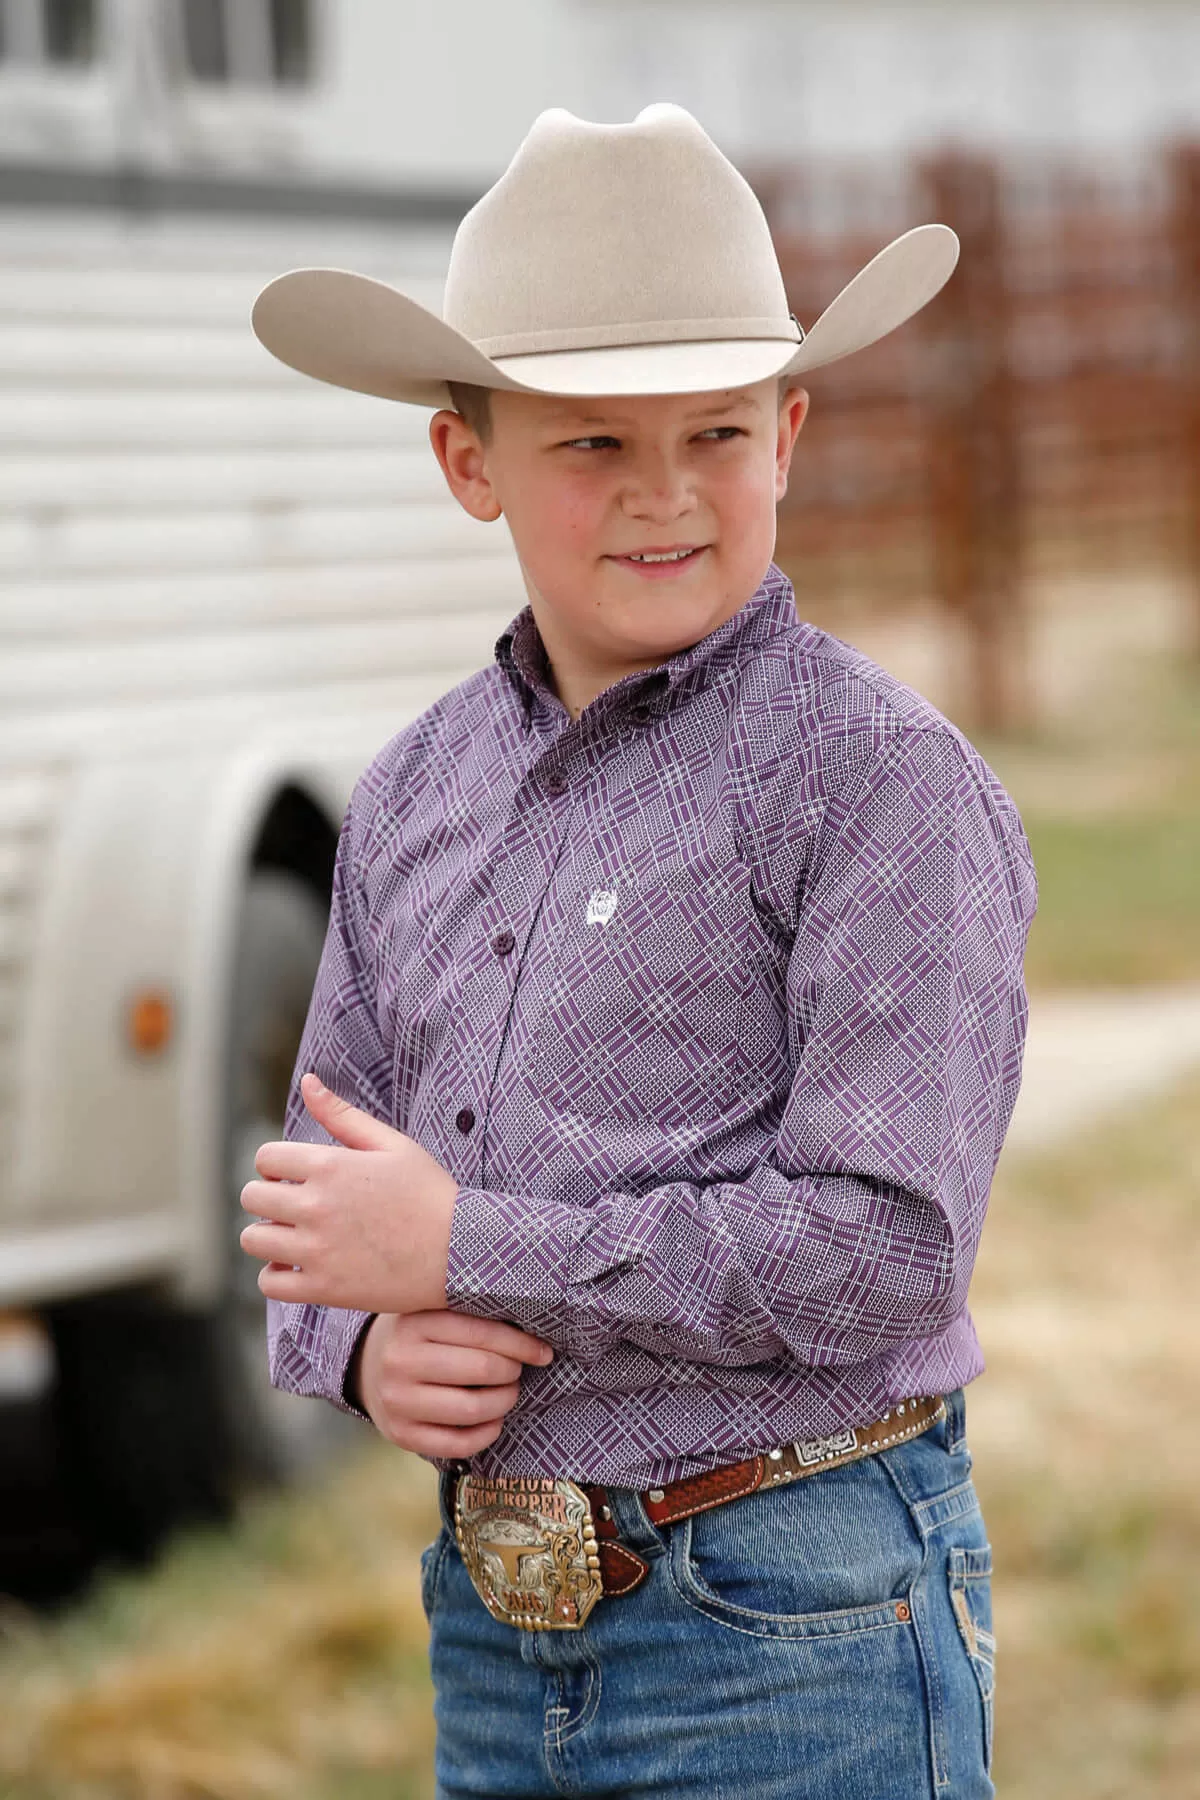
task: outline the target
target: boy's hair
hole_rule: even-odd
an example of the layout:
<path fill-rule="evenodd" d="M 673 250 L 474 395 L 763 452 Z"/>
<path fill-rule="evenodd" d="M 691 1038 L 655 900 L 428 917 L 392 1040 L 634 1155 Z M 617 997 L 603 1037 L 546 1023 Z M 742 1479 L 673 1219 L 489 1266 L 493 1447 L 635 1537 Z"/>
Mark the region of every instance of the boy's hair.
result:
<path fill-rule="evenodd" d="M 484 444 L 489 441 L 491 430 L 490 388 L 451 381 L 448 385 L 453 406 Z M 781 406 L 785 394 L 789 387 L 796 385 L 795 378 L 781 375 L 778 380 L 778 398 Z"/>
<path fill-rule="evenodd" d="M 475 433 L 482 443 L 486 444 L 490 438 L 491 423 L 490 391 L 487 387 L 450 381 L 448 385 L 453 406 Z"/>

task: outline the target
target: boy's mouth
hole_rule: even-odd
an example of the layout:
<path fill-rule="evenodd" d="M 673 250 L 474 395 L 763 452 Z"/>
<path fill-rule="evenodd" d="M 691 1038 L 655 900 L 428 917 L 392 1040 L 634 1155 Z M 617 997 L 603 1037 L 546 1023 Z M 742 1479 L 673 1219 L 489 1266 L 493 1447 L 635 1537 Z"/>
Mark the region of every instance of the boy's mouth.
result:
<path fill-rule="evenodd" d="M 650 549 L 613 557 L 610 559 L 643 575 L 662 577 L 672 575 L 696 562 L 704 553 L 709 546 L 679 546 Z"/>

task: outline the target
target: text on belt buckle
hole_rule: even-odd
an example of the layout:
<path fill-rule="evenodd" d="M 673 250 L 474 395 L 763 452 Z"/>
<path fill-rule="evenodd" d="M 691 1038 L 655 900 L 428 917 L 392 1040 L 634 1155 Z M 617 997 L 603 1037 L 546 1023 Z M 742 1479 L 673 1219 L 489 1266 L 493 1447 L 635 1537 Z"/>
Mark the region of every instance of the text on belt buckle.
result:
<path fill-rule="evenodd" d="M 455 1532 L 459 1550 L 475 1589 L 494 1617 L 524 1630 L 578 1630 L 603 1592 L 596 1538 L 590 1503 L 585 1493 L 567 1478 L 486 1477 L 468 1473 L 459 1479 L 455 1499 Z"/>

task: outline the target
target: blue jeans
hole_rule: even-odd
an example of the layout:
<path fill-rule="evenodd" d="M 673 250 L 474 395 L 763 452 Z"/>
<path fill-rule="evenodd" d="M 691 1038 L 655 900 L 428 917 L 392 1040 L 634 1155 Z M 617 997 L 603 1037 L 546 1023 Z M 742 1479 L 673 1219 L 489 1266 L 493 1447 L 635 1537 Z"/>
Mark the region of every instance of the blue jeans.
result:
<path fill-rule="evenodd" d="M 422 1558 L 423 1596 L 431 1627 L 438 1800 L 497 1800 L 509 1796 L 693 1796 L 719 1800 L 984 1800 L 995 1793 L 990 1778 L 994 1655 L 990 1593 L 991 1554 L 972 1482 L 961 1389 L 947 1397 L 947 1418 L 916 1440 L 860 1461 L 737 1500 L 672 1526 L 655 1528 L 633 1489 L 608 1490 L 622 1538 L 652 1561 L 650 1574 L 632 1594 L 602 1598 L 581 1631 L 527 1633 L 492 1619 L 471 1585 L 448 1526 L 449 1478 L 441 1483 L 443 1530 Z"/>

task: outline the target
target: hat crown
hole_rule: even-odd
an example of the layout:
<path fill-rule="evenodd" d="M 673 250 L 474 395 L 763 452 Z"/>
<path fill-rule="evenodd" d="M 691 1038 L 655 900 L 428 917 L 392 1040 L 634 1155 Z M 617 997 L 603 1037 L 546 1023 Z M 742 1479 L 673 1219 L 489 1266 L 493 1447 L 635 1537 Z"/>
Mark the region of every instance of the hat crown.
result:
<path fill-rule="evenodd" d="M 630 125 L 594 124 L 557 108 L 539 115 L 502 177 L 464 217 L 455 236 L 445 287 L 443 319 L 491 357 L 613 346 L 736 338 L 798 339 L 766 217 L 752 189 L 690 114 L 678 106 L 661 104 L 645 108 Z"/>

